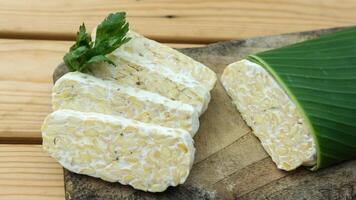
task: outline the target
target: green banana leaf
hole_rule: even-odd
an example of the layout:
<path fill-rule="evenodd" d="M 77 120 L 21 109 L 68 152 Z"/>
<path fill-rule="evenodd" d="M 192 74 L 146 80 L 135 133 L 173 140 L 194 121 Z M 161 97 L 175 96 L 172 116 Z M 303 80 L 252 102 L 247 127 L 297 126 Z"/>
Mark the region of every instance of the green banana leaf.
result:
<path fill-rule="evenodd" d="M 275 79 L 285 91 L 296 105 L 304 117 L 307 124 L 314 138 L 317 149 L 317 164 L 310 169 L 314 170 L 356 157 L 356 28 L 349 28 L 344 30 L 323 36 L 319 38 L 302 42 L 284 47 L 263 52 L 248 56 L 249 60 L 263 66 Z"/>

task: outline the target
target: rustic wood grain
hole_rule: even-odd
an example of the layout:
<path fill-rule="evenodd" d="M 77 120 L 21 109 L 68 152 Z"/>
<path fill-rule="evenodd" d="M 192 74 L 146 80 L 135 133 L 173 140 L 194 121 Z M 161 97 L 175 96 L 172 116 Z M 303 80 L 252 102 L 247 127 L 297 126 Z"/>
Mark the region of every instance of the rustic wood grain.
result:
<path fill-rule="evenodd" d="M 6 145 L 2 144 L 0 147 L 0 200 L 18 200 L 22 199 L 31 200 L 63 200 L 64 196 L 63 171 L 61 166 L 45 152 L 43 151 L 41 146 L 37 145 Z"/>
<path fill-rule="evenodd" d="M 311 172 L 303 168 L 290 172 L 279 171 L 261 146 L 257 138 L 253 136 L 249 129 L 244 122 L 219 83 L 212 91 L 212 100 L 206 112 L 200 119 L 201 125 L 197 134 L 194 138 L 196 149 L 196 159 L 187 181 L 182 185 L 157 194 L 135 191 L 131 187 L 118 184 L 111 184 L 98 179 L 65 171 L 66 199 L 140 199 L 180 199 L 184 200 L 199 199 L 273 199 L 281 200 L 288 199 L 326 200 L 343 199 L 356 199 L 356 160 L 347 162 L 315 172 Z M 205 64 L 215 71 L 219 78 L 226 65 L 242 58 L 251 53 L 277 47 L 315 37 L 334 30 L 321 31 L 281 35 L 218 43 L 199 48 L 184 49 L 180 50 L 186 54 Z M 55 79 L 61 75 L 62 66 L 56 69 Z"/>
<path fill-rule="evenodd" d="M 0 143 L 9 142 L 32 142 L 40 143 L 40 126 L 45 116 L 50 112 L 51 108 L 50 92 L 52 85 L 51 75 L 57 63 L 61 61 L 61 58 L 71 43 L 66 42 L 52 41 L 28 40 L 10 40 L 2 39 L 0 42 L 0 123 Z"/>
<path fill-rule="evenodd" d="M 0 36 L 7 37 L 73 39 L 78 26 L 84 20 L 90 28 L 102 20 L 108 13 L 116 11 L 127 11 L 132 28 L 145 35 L 158 40 L 166 42 L 207 43 L 224 40 L 245 38 L 263 35 L 268 35 L 339 26 L 354 25 L 356 20 L 356 4 L 354 0 L 320 0 L 316 1 L 304 0 L 255 0 L 251 1 L 241 0 L 182 0 L 178 1 L 164 0 L 100 0 L 63 0 L 59 1 L 27 0 L 18 0 L 14 1 L 0 0 Z"/>
<path fill-rule="evenodd" d="M 272 199 L 291 200 L 340 200 L 352 200 L 356 199 L 356 160 L 346 162 L 329 168 L 323 169 L 317 172 L 312 172 L 300 169 L 290 173 L 283 178 L 273 179 L 269 180 L 266 184 L 245 194 L 236 194 L 235 198 L 243 200 L 251 200 L 249 199 L 258 200 Z"/>
<path fill-rule="evenodd" d="M 73 42 L 34 40 L 22 40 L 0 39 L 0 143 L 41 143 L 40 127 L 46 115 L 51 112 L 51 102 L 52 74 L 55 68 L 61 61 L 64 54 Z M 167 44 L 173 47 L 198 47 L 202 45 L 190 44 Z"/>

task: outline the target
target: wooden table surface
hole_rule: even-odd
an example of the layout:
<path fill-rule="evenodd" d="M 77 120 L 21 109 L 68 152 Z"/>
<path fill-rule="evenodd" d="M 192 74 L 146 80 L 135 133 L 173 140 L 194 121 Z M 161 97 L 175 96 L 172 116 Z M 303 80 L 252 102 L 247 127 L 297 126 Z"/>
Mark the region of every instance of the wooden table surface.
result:
<path fill-rule="evenodd" d="M 177 48 L 202 46 L 213 42 L 234 39 L 241 39 L 250 37 L 341 26 L 352 25 L 356 24 L 356 0 L 301 0 L 297 1 L 287 0 L 129 0 L 116 1 L 112 0 L 56 0 L 49 1 L 37 0 L 0 0 L 0 180 L 0 200 L 4 199 L 9 200 L 17 199 L 38 200 L 64 199 L 63 175 L 62 168 L 42 150 L 40 127 L 44 118 L 51 110 L 51 102 L 50 98 L 52 73 L 57 64 L 61 62 L 62 57 L 72 43 L 79 24 L 85 21 L 89 29 L 104 18 L 108 13 L 116 11 L 127 11 L 131 28 L 149 37 Z"/>

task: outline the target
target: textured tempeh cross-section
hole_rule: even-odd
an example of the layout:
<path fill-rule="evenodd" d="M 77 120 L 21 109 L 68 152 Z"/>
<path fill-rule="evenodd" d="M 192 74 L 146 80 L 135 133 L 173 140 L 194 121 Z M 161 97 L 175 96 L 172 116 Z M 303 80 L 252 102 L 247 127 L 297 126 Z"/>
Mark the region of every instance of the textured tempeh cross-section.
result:
<path fill-rule="evenodd" d="M 123 184 L 128 184 L 137 189 L 153 192 L 160 192 L 165 190 L 169 186 L 175 186 L 184 182 L 188 176 L 190 170 L 193 163 L 195 149 L 193 145 L 193 141 L 189 133 L 181 129 L 173 129 L 140 122 L 120 117 L 95 113 L 85 113 L 77 111 L 63 109 L 54 112 L 47 117 L 42 127 L 43 147 L 47 151 L 67 169 L 74 172 L 88 175 L 112 182 L 119 182 Z"/>
<path fill-rule="evenodd" d="M 292 170 L 301 165 L 313 165 L 316 161 L 316 149 L 315 144 L 302 116 L 299 112 L 295 105 L 281 87 L 275 81 L 271 75 L 262 67 L 247 60 L 243 60 L 231 64 L 225 69 L 221 79 L 224 87 L 233 100 L 245 121 L 253 130 L 254 134 L 259 138 L 263 146 L 270 156 L 280 169 L 288 170 Z"/>

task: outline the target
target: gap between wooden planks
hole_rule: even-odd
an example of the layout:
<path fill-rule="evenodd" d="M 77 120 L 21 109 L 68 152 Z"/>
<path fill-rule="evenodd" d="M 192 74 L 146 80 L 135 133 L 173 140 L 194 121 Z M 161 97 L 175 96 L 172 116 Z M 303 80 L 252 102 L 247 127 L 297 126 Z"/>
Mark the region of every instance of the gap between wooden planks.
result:
<path fill-rule="evenodd" d="M 0 143 L 35 143 L 39 144 L 41 142 L 40 127 L 46 115 L 51 112 L 51 100 L 52 76 L 53 70 L 61 61 L 64 54 L 73 42 L 34 40 L 20 40 L 2 39 L 0 42 Z M 173 47 L 179 48 L 188 47 L 196 47 L 202 45 L 186 44 L 167 44 Z"/>
<path fill-rule="evenodd" d="M 182 0 L 178 1 L 164 0 L 124 0 L 120 1 L 112 0 L 78 0 L 74 1 L 70 0 L 51 1 L 35 0 L 30 1 L 24 0 L 11 1 L 7 0 L 0 0 L 0 37 L 32 38 L 73 39 L 79 24 L 84 21 L 91 28 L 102 20 L 108 13 L 118 11 L 126 11 L 132 28 L 143 34 L 163 42 L 208 43 L 221 40 L 238 39 L 256 36 L 277 34 L 289 32 L 294 32 L 339 26 L 346 26 L 355 24 L 356 18 L 356 2 L 352 0 L 337 1 L 333 0 L 321 0 L 317 1 L 303 0 L 255 0 L 251 1 L 241 0 Z"/>
<path fill-rule="evenodd" d="M 49 157 L 47 153 L 43 151 L 41 146 L 37 145 L 6 145 L 2 144 L 0 147 L 0 200 L 12 200 L 16 199 L 37 200 L 64 200 L 64 190 L 63 171 L 61 166 L 53 159 Z"/>

